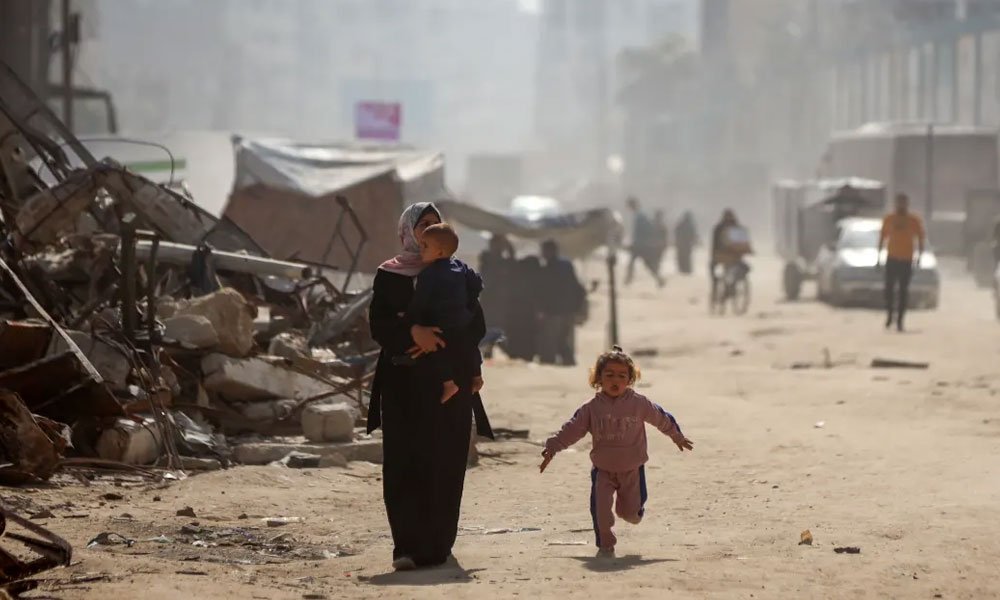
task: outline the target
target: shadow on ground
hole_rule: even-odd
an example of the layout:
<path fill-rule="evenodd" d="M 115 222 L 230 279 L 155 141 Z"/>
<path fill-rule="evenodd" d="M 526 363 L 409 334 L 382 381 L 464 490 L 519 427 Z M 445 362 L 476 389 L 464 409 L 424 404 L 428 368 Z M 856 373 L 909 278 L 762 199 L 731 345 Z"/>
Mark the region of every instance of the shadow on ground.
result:
<path fill-rule="evenodd" d="M 614 572 L 631 570 L 631 569 L 655 564 L 669 562 L 679 562 L 679 559 L 667 558 L 644 558 L 640 555 L 627 555 L 613 558 L 593 556 L 575 557 L 570 557 L 581 562 L 586 569 L 596 572 Z"/>
<path fill-rule="evenodd" d="M 474 574 L 486 569 L 465 569 L 456 561 L 450 560 L 442 566 L 438 567 L 408 571 L 399 571 L 386 573 L 373 576 L 363 582 L 379 586 L 422 586 L 475 582 Z"/>

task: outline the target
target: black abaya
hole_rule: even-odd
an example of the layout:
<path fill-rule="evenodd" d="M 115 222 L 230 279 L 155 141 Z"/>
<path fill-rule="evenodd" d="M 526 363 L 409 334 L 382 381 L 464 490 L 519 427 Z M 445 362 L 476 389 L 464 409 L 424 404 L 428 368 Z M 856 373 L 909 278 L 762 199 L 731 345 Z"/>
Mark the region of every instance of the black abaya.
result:
<path fill-rule="evenodd" d="M 390 358 L 404 353 L 413 343 L 409 330 L 412 324 L 398 315 L 406 310 L 413 293 L 413 278 L 379 270 L 374 281 L 374 292 L 369 314 L 372 335 L 382 348 L 373 385 L 368 431 L 382 426 L 384 442 L 383 493 L 394 544 L 393 559 L 405 556 L 412 558 L 418 566 L 430 566 L 443 563 L 451 552 L 457 535 L 473 412 L 481 435 L 492 436 L 478 395 L 470 392 L 472 360 L 464 360 L 455 366 L 460 391 L 445 404 L 440 404 L 441 384 L 430 370 L 419 363 L 414 367 L 393 365 Z M 481 309 L 477 303 L 469 334 L 479 340 L 486 333 Z"/>

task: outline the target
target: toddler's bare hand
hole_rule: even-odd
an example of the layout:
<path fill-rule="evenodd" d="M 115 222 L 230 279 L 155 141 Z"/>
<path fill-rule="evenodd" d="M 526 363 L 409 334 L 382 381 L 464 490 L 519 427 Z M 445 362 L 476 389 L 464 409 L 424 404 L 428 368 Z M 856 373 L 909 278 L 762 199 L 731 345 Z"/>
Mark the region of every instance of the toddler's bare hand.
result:
<path fill-rule="evenodd" d="M 554 453 L 547 449 L 542 451 L 543 460 L 539 467 L 540 473 L 544 471 L 548 465 L 552 460 L 554 456 Z"/>
<path fill-rule="evenodd" d="M 682 451 L 686 450 L 693 451 L 693 442 L 684 436 L 679 439 L 675 439 L 673 440 L 681 452 Z"/>
<path fill-rule="evenodd" d="M 484 380 L 481 376 L 473 377 L 471 389 L 473 393 L 478 393 L 483 389 L 484 385 Z"/>

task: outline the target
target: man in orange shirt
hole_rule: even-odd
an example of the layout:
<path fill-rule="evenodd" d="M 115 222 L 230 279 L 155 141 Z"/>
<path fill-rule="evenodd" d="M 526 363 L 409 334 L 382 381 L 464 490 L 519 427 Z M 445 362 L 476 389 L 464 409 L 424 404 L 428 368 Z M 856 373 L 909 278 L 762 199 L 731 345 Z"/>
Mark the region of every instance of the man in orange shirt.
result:
<path fill-rule="evenodd" d="M 901 193 L 895 197 L 895 212 L 884 216 L 879 243 L 878 266 L 880 266 L 882 247 L 887 247 L 887 258 L 885 264 L 885 297 L 887 313 L 886 329 L 892 325 L 894 313 L 895 288 L 899 288 L 898 303 L 896 310 L 896 321 L 898 330 L 903 331 L 903 322 L 908 300 L 908 290 L 915 262 L 919 266 L 925 243 L 925 231 L 921 220 L 917 215 L 909 213 L 909 197 Z M 917 240 L 917 252 L 914 258 L 914 240 Z"/>

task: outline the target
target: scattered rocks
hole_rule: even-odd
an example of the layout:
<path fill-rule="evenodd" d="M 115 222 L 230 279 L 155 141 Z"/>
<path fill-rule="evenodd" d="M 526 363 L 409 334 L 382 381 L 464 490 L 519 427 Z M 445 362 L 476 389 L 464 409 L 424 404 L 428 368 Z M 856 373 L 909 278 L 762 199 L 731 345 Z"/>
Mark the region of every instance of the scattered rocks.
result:
<path fill-rule="evenodd" d="M 220 340 L 219 335 L 212 323 L 207 317 L 200 315 L 185 314 L 175 316 L 164 320 L 164 339 L 171 341 L 175 341 L 185 348 L 192 349 L 212 349 L 220 347 Z"/>
<path fill-rule="evenodd" d="M 348 461 L 363 461 L 382 464 L 382 441 L 377 439 L 370 439 L 344 443 L 304 443 L 272 442 L 255 442 L 233 445 L 233 459 L 239 463 L 249 465 L 265 465 L 281 460 L 290 453 L 295 452 L 306 454 L 317 454 L 323 457 L 334 455 L 339 455 Z"/>
<path fill-rule="evenodd" d="M 197 517 L 193 508 L 189 506 L 180 509 L 176 512 L 176 516 L 188 517 L 193 518 L 197 518 Z"/>
<path fill-rule="evenodd" d="M 216 346 L 220 352 L 229 356 L 240 357 L 247 356 L 253 348 L 254 340 L 254 319 L 257 311 L 236 289 L 224 288 L 216 292 L 196 299 L 178 301 L 173 307 L 173 317 L 196 316 L 206 318 L 214 330 L 218 339 Z M 195 327 L 195 321 L 188 321 L 188 327 Z M 197 325 L 198 329 L 207 333 L 202 325 Z"/>
<path fill-rule="evenodd" d="M 354 426 L 360 418 L 360 412 L 352 405 L 344 402 L 335 404 L 316 404 L 308 406 L 302 411 L 301 422 L 303 433 L 308 440 L 315 442 L 341 442 L 353 440 Z"/>

